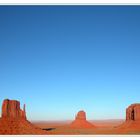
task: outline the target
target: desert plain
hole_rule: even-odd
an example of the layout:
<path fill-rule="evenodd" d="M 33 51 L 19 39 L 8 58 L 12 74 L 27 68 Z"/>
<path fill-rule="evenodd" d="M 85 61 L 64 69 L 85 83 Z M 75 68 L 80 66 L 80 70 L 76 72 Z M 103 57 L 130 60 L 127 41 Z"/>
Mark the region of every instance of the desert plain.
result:
<path fill-rule="evenodd" d="M 35 125 L 45 130 L 45 128 L 48 132 L 48 134 L 53 135 L 114 135 L 119 134 L 116 130 L 115 128 L 123 123 L 124 123 L 125 120 L 117 119 L 119 120 L 115 119 L 117 120 L 113 119 L 115 120 L 90 120 L 89 122 L 95 126 L 97 127 L 95 128 L 71 128 L 70 126 L 72 122 L 72 120 L 64 121 L 37 121 L 31 122 Z M 140 133 L 138 133 L 136 134 L 140 134 Z"/>

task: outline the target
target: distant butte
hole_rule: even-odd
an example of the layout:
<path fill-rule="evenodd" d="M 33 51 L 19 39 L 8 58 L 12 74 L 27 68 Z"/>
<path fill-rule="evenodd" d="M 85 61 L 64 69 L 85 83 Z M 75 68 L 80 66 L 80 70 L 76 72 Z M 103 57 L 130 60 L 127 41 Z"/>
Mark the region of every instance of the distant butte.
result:
<path fill-rule="evenodd" d="M 119 128 L 119 132 L 122 133 L 131 133 L 129 132 L 135 133 L 140 131 L 140 104 L 138 103 L 134 103 L 136 104 L 131 104 L 126 110 L 126 118 L 125 122 L 118 127 Z"/>
<path fill-rule="evenodd" d="M 20 108 L 20 102 L 16 100 L 12 100 L 6 99 L 3 101 L 2 108 L 2 117 L 0 119 L 0 134 L 9 135 L 9 134 L 11 135 L 28 134 L 47 134 L 47 132 L 35 126 L 28 121 L 26 117 L 25 106 L 24 104 L 23 110 L 21 109 Z"/>
<path fill-rule="evenodd" d="M 71 128 L 97 128 L 95 126 L 86 120 L 86 113 L 82 110 L 83 111 L 79 111 L 76 116 L 75 119 L 70 125 Z"/>

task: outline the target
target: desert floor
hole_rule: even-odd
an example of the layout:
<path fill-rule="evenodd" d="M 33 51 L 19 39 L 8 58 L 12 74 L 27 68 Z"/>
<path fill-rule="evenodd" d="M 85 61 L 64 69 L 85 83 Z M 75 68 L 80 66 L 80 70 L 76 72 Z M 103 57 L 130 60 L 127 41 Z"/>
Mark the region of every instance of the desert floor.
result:
<path fill-rule="evenodd" d="M 87 129 L 86 127 L 86 129 L 82 128 L 83 129 L 73 128 L 69 127 L 69 126 L 72 121 L 49 121 L 47 122 L 48 121 L 40 122 L 42 121 L 38 122 L 40 121 L 32 122 L 32 123 L 41 128 L 45 130 L 51 135 L 118 135 L 123 134 L 117 129 L 119 125 L 120 125 L 125 121 L 123 120 L 95 120 L 93 121 L 88 121 L 90 122 L 96 126 L 96 128 L 91 128 Z M 139 132 L 133 132 L 132 134 L 140 134 L 140 130 Z M 127 134 L 131 134 L 132 133 L 129 133 Z M 128 133 L 124 133 L 126 134 Z"/>

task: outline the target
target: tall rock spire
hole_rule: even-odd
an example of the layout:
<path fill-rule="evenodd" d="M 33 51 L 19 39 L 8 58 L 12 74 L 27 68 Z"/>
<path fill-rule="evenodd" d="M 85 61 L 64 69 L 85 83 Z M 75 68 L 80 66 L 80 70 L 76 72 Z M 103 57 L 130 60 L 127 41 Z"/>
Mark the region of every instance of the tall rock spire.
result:
<path fill-rule="evenodd" d="M 24 103 L 23 110 L 23 115 L 26 120 L 26 108 L 25 110 L 26 105 Z"/>

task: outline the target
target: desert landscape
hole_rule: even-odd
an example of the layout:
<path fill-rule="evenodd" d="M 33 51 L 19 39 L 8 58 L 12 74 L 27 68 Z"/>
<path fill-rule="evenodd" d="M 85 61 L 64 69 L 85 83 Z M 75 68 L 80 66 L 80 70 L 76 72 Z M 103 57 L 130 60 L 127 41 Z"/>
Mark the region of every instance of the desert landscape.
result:
<path fill-rule="evenodd" d="M 88 121 L 86 117 L 86 112 L 82 110 L 77 113 L 75 117 L 75 120 L 71 121 L 54 121 L 50 122 L 48 121 L 42 122 L 40 121 L 36 122 L 32 122 L 32 123 L 28 121 L 26 114 L 25 103 L 23 109 L 23 111 L 20 107 L 20 102 L 16 100 L 12 100 L 6 99 L 3 101 L 2 108 L 2 114 L 0 120 L 0 134 L 3 135 L 109 135 L 136 134 L 140 134 L 140 104 L 133 104 L 129 106 L 126 110 L 126 120 L 104 120 L 92 121 Z"/>
<path fill-rule="evenodd" d="M 50 5 L 27 5 L 19 6 L 18 4 L 9 6 L 3 5 L 0 6 L 0 115 L 0 135 L 39 135 L 44 136 L 69 135 L 102 135 L 139 135 L 140 137 L 140 6 L 132 5 Z"/>

